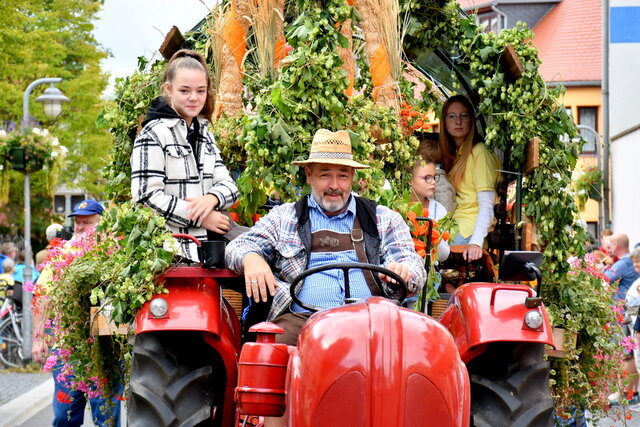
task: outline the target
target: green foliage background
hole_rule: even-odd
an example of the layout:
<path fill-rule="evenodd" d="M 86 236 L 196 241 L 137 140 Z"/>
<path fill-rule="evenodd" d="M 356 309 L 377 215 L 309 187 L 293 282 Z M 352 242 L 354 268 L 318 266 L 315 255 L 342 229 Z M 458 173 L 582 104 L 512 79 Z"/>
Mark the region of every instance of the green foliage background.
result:
<path fill-rule="evenodd" d="M 34 80 L 44 77 L 62 77 L 63 81 L 57 85 L 71 100 L 63 106 L 63 114 L 53 122 L 44 115 L 41 104 L 34 101 L 47 86 L 41 85 L 34 90 L 30 99 L 30 114 L 34 117 L 69 149 L 66 165 L 62 172 L 61 183 L 85 189 L 92 195 L 100 197 L 104 183 L 102 169 L 108 162 L 108 150 L 111 139 L 106 130 L 97 128 L 95 120 L 102 107 L 101 95 L 107 84 L 107 76 L 100 68 L 100 60 L 108 55 L 98 44 L 92 34 L 97 13 L 104 2 L 87 0 L 5 0 L 0 9 L 0 64 L 0 119 L 5 127 L 19 125 L 22 115 L 22 100 L 25 89 Z M 34 249 L 38 249 L 38 241 L 43 238 L 45 227 L 52 221 L 51 199 L 44 190 L 44 179 L 34 174 L 32 181 L 32 210 L 38 214 L 33 216 Z M 4 222 L 0 226 L 0 233 L 19 234 L 22 227 L 23 191 L 23 176 L 12 172 L 11 199 L 8 205 L 2 207 L 2 212 L 6 214 Z"/>

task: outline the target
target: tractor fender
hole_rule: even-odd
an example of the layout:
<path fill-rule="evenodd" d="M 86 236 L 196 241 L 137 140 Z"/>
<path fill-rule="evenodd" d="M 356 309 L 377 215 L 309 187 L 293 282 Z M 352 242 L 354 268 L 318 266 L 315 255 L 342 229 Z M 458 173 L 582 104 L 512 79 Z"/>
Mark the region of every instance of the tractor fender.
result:
<path fill-rule="evenodd" d="M 466 363 L 482 353 L 486 348 L 487 344 L 494 342 L 524 342 L 548 344 L 553 346 L 552 328 L 544 305 L 537 307 L 531 308 L 525 307 L 525 298 L 534 296 L 534 291 L 529 286 L 523 285 L 487 283 L 468 283 L 461 286 L 453 293 L 448 306 L 440 318 L 440 322 L 449 330 L 459 350 L 461 359 Z M 540 311 L 543 318 L 543 325 L 536 329 L 529 328 L 524 322 L 525 315 L 532 310 Z"/>
<path fill-rule="evenodd" d="M 439 426 L 467 426 L 470 418 L 469 380 L 466 368 L 460 359 L 455 344 L 446 329 L 433 319 L 423 314 L 402 308 L 383 298 L 371 297 L 365 301 L 326 310 L 313 315 L 301 331 L 297 347 L 290 347 L 289 367 L 286 382 L 285 418 L 290 426 L 313 427 L 344 425 L 355 426 L 407 426 L 424 425 L 432 419 Z"/>
<path fill-rule="evenodd" d="M 226 270 L 211 270 L 198 267 L 179 267 L 170 270 L 161 275 L 158 280 L 163 282 L 169 293 L 157 294 L 140 308 L 136 316 L 135 330 L 136 334 L 157 331 L 197 331 L 208 332 L 218 339 L 225 339 L 234 348 L 240 349 L 240 327 L 239 320 L 230 304 L 222 296 L 219 281 L 235 276 L 233 272 Z M 166 315 L 157 318 L 150 311 L 150 306 L 156 298 L 162 298 L 167 302 L 168 308 Z"/>

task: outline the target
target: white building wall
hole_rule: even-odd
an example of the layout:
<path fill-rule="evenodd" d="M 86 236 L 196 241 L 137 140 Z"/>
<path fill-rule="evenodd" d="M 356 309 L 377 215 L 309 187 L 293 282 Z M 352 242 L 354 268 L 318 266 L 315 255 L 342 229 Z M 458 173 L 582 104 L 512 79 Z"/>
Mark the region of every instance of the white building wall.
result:
<path fill-rule="evenodd" d="M 640 0 L 610 0 L 610 16 L 609 73 L 609 102 L 611 173 L 611 215 L 613 231 L 629 234 L 631 245 L 640 242 L 640 129 L 636 129 L 640 124 L 640 18 Z"/>
<path fill-rule="evenodd" d="M 611 157 L 613 166 L 611 170 L 612 205 L 612 231 L 628 234 L 632 246 L 640 241 L 640 129 L 611 142 Z M 640 107 L 636 110 L 640 115 Z"/>

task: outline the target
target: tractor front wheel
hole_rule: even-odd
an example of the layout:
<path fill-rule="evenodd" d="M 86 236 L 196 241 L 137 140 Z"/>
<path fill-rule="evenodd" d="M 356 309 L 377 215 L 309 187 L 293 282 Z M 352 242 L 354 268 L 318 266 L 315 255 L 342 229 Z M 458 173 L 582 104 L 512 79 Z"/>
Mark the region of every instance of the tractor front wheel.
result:
<path fill-rule="evenodd" d="M 130 395 L 127 418 L 129 426 L 213 426 L 214 389 L 212 357 L 206 357 L 209 353 L 204 346 L 201 333 L 179 331 L 181 332 L 149 332 L 136 336 L 133 351 L 130 380 Z"/>
<path fill-rule="evenodd" d="M 485 353 L 469 363 L 468 367 L 471 381 L 471 409 L 472 413 L 471 426 L 488 427 L 516 426 L 523 427 L 552 426 L 554 405 L 549 384 L 550 365 L 543 359 L 544 344 L 534 343 L 497 343 L 490 346 Z"/>

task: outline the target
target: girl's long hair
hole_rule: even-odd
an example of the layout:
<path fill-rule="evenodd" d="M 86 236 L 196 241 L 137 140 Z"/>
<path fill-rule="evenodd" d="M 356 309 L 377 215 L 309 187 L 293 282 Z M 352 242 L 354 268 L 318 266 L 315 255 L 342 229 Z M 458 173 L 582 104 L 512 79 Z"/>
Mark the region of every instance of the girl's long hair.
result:
<path fill-rule="evenodd" d="M 167 83 L 171 84 L 175 76 L 178 69 L 182 68 L 200 70 L 205 73 L 207 84 L 207 93 L 205 103 L 199 115 L 206 118 L 210 121 L 214 108 L 214 103 L 212 83 L 209 70 L 205 61 L 201 54 L 193 50 L 181 49 L 174 54 L 169 61 L 165 69 L 163 77 L 163 84 Z M 170 105 L 169 99 L 164 95 L 165 102 Z"/>
<path fill-rule="evenodd" d="M 440 122 L 439 143 L 443 166 L 452 184 L 458 190 L 464 177 L 467 161 L 475 144 L 479 142 L 476 136 L 476 117 L 474 107 L 467 97 L 463 95 L 455 95 L 447 99 L 442 108 L 440 118 Z M 469 133 L 466 137 L 460 149 L 459 155 L 457 155 L 457 147 L 454 140 L 448 132 L 446 128 L 446 116 L 451 105 L 457 102 L 463 104 L 466 108 L 469 115 Z"/>

